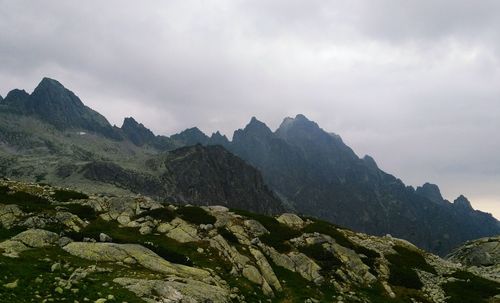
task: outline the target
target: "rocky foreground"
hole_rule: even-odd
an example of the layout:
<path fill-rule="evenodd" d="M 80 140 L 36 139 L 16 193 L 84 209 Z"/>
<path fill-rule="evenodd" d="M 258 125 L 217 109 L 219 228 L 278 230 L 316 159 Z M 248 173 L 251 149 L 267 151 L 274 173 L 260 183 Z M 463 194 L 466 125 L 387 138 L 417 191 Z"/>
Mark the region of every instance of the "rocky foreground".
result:
<path fill-rule="evenodd" d="M 41 185 L 2 180 L 0 186 L 0 301 L 7 302 L 331 302 L 500 302 L 499 250 L 500 236 L 467 243 L 445 260 L 421 250 L 406 241 L 390 237 L 374 237 L 340 228 L 325 222 L 292 214 L 270 217 L 218 206 L 200 207 L 161 204 L 145 197 L 124 197 L 88 196 L 78 192 Z"/>

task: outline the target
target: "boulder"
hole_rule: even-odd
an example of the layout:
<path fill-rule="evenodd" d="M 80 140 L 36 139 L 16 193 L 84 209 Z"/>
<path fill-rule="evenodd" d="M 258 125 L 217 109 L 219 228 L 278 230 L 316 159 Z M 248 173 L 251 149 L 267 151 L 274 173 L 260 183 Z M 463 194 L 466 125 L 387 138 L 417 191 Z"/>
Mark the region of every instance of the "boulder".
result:
<path fill-rule="evenodd" d="M 304 222 L 300 217 L 295 214 L 290 213 L 287 213 L 283 214 L 277 218 L 278 222 L 279 222 L 293 228 L 302 228 L 304 224 Z"/>
<path fill-rule="evenodd" d="M 500 264 L 500 235 L 495 237 L 484 238 L 468 242 L 464 245 L 458 248 L 448 255 L 447 258 L 452 261 L 460 263 L 467 266 L 491 266 L 495 265 Z"/>
<path fill-rule="evenodd" d="M 24 214 L 20 208 L 18 206 L 13 204 L 9 205 L 0 204 L 0 226 L 4 228 L 8 229 L 15 225 L 15 224 Z"/>
<path fill-rule="evenodd" d="M 20 233 L 12 238 L 11 240 L 17 241 L 22 243 L 27 246 L 33 248 L 47 247 L 48 246 L 54 245 L 59 241 L 59 236 L 55 233 L 48 231 L 40 229 L 31 229 Z"/>
<path fill-rule="evenodd" d="M 204 282 L 186 278 L 182 279 L 152 280 L 124 278 L 115 278 L 114 282 L 126 288 L 147 302 L 153 303 L 162 302 L 182 302 L 191 303 L 202 302 L 225 303 L 231 302 L 229 289 L 218 285 L 211 285 Z"/>
<path fill-rule="evenodd" d="M 76 232 L 80 232 L 82 228 L 84 228 L 87 224 L 76 215 L 73 214 L 69 212 L 57 212 L 55 216 L 56 220 L 63 224 L 64 225 L 68 228 Z"/>
<path fill-rule="evenodd" d="M 261 236 L 261 235 L 269 233 L 269 231 L 259 222 L 255 220 L 251 219 L 250 220 L 246 220 L 244 221 L 244 225 L 251 234 L 257 237 Z"/>
<path fill-rule="evenodd" d="M 177 241 L 182 243 L 193 242 L 201 240 L 197 233 L 197 229 L 185 221 L 179 218 L 175 218 L 170 224 L 174 227 L 165 235 Z"/>
<path fill-rule="evenodd" d="M 99 241 L 102 242 L 112 242 L 112 238 L 106 234 L 104 233 L 100 233 L 99 236 Z"/>
<path fill-rule="evenodd" d="M 112 262 L 137 263 L 144 267 L 153 271 L 165 274 L 170 274 L 183 277 L 188 277 L 201 279 L 210 277 L 210 274 L 204 270 L 178 264 L 174 264 L 165 260 L 150 250 L 140 245 L 133 244 L 100 243 L 80 242 L 71 242 L 62 249 L 71 254 L 88 260 L 106 262 Z"/>

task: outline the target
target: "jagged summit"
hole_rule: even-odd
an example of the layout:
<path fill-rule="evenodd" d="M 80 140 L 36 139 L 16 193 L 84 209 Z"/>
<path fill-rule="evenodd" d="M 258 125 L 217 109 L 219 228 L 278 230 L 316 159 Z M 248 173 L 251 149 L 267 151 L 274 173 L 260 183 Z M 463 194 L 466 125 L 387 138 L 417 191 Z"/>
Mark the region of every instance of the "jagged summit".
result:
<path fill-rule="evenodd" d="M 217 131 L 211 135 L 210 139 L 210 143 L 213 144 L 218 145 L 227 146 L 230 142 L 226 135 L 222 135 L 219 131 Z"/>
<path fill-rule="evenodd" d="M 135 145 L 141 146 L 154 140 L 155 138 L 154 133 L 147 128 L 141 123 L 138 123 L 135 119 L 131 117 L 125 118 L 123 123 L 121 129 L 125 134 L 128 139 L 132 141 Z"/>
<path fill-rule="evenodd" d="M 453 205 L 456 206 L 457 206 L 463 209 L 469 210 L 473 210 L 472 206 L 470 202 L 464 195 L 460 195 L 457 199 L 454 200 Z"/>
<path fill-rule="evenodd" d="M 11 91 L 3 102 L 5 106 L 1 110 L 23 115 L 33 116 L 51 124 L 56 128 L 62 130 L 72 129 L 79 130 L 83 130 L 98 133 L 114 139 L 121 139 L 118 134 L 104 117 L 95 111 L 85 106 L 81 100 L 71 91 L 64 87 L 61 83 L 56 80 L 48 78 L 43 78 L 31 95 L 30 95 L 23 90 L 15 89 Z"/>
<path fill-rule="evenodd" d="M 187 145 L 194 145 L 198 143 L 203 144 L 207 144 L 210 138 L 197 127 L 193 127 L 187 129 L 183 131 L 178 134 L 173 135 L 169 138 L 178 144 Z"/>
<path fill-rule="evenodd" d="M 445 202 L 444 198 L 443 198 L 439 188 L 437 185 L 426 182 L 426 183 L 421 186 L 417 187 L 416 192 L 419 195 L 427 198 L 431 201 L 439 204 Z"/>
<path fill-rule="evenodd" d="M 272 133 L 271 129 L 263 122 L 259 120 L 255 117 L 252 117 L 250 121 L 243 130 L 246 132 L 261 133 Z"/>

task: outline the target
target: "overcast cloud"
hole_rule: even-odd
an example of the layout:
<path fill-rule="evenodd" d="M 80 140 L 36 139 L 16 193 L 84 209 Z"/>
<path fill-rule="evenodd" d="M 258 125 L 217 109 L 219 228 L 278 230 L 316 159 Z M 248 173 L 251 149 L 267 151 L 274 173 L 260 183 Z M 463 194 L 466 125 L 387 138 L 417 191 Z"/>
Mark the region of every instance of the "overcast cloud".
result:
<path fill-rule="evenodd" d="M 46 1 L 0 0 L 0 93 L 3 97 L 13 88 L 33 89 L 43 76 L 55 78 L 79 95 L 86 104 L 102 113 L 113 123 L 120 125 L 125 116 L 133 116 L 159 134 L 169 135 L 191 126 L 197 126 L 207 133 L 219 130 L 230 136 L 235 129 L 243 127 L 253 115 L 275 129 L 284 117 L 301 113 L 316 121 L 326 130 L 338 133 L 360 156 L 371 154 L 381 167 L 414 187 L 427 181 L 439 184 L 446 198 L 452 200 L 462 192 L 471 199 L 474 207 L 493 213 L 500 219 L 500 53 L 500 2 L 495 0 L 377 0 L 348 0 L 328 1 L 312 0 L 118 1 Z"/>

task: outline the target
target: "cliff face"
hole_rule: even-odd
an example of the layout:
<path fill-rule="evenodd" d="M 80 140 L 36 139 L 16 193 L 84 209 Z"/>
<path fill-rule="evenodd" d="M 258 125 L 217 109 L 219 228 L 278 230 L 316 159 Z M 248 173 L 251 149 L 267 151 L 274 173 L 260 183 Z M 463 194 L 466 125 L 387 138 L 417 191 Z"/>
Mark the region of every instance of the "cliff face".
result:
<path fill-rule="evenodd" d="M 142 194 L 157 198 L 163 201 L 170 201 L 184 204 L 205 205 L 222 205 L 233 208 L 243 209 L 260 213 L 270 214 L 282 212 L 284 209 L 279 199 L 274 196 L 264 183 L 262 177 L 258 171 L 220 146 L 207 146 L 196 145 L 175 150 L 147 159 L 145 166 L 149 169 L 149 173 L 124 169 L 117 165 L 109 162 L 93 162 L 84 166 L 82 170 L 84 177 L 91 180 L 110 184 Z"/>

